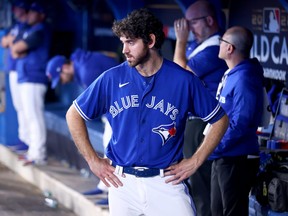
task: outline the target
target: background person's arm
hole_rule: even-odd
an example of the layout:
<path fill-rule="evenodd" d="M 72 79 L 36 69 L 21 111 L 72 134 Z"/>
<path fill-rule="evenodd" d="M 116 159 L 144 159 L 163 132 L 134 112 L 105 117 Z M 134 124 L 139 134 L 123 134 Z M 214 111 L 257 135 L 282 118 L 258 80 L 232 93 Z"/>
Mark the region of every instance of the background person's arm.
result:
<path fill-rule="evenodd" d="M 181 19 L 175 20 L 174 24 L 174 28 L 176 37 L 176 43 L 174 52 L 173 61 L 182 67 L 186 69 L 191 71 L 191 70 L 187 65 L 186 52 L 186 48 L 188 40 L 189 32 L 188 24 L 185 18 L 183 18 Z"/>
<path fill-rule="evenodd" d="M 11 46 L 11 53 L 13 58 L 19 58 L 24 57 L 27 53 L 29 48 L 27 43 L 23 40 L 20 40 L 18 41 L 14 44 Z"/>

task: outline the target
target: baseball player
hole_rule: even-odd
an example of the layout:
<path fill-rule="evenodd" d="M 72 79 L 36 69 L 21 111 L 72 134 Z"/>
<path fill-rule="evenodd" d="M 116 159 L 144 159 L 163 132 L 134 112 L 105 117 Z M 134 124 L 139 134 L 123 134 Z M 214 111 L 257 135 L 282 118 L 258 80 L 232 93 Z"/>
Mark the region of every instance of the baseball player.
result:
<path fill-rule="evenodd" d="M 16 68 L 17 59 L 12 57 L 11 48 L 21 37 L 24 31 L 24 30 L 28 28 L 27 22 L 27 18 L 28 12 L 30 5 L 24 1 L 18 0 L 13 5 L 13 13 L 15 20 L 14 24 L 6 35 L 2 37 L 1 42 L 1 46 L 5 48 L 9 48 L 9 53 L 7 56 L 7 64 L 5 69 L 9 72 L 9 83 L 12 101 L 14 107 L 17 114 L 18 127 L 18 131 L 19 143 L 11 148 L 14 150 L 20 151 L 23 150 L 27 150 L 28 148 L 27 144 L 29 139 L 27 128 L 25 124 L 25 120 L 23 108 L 21 104 L 21 100 L 19 100 L 20 92 L 18 82 L 18 74 Z"/>
<path fill-rule="evenodd" d="M 30 27 L 23 32 L 22 38 L 15 42 L 11 48 L 13 57 L 18 59 L 16 68 L 18 73 L 18 77 L 19 91 L 21 103 L 25 119 L 25 127 L 27 127 L 29 137 L 27 143 L 29 147 L 26 155 L 21 156 L 20 159 L 24 159 L 24 165 L 31 164 L 31 163 L 41 165 L 47 163 L 46 156 L 46 128 L 44 116 L 44 102 L 47 89 L 48 80 L 45 73 L 45 67 L 48 60 L 51 36 L 50 31 L 45 21 L 47 13 L 43 5 L 38 2 L 35 2 L 31 4 L 28 14 L 27 21 Z"/>
<path fill-rule="evenodd" d="M 71 55 L 69 61 L 65 56 L 59 55 L 55 56 L 49 60 L 46 69 L 46 74 L 51 82 L 51 88 L 54 89 L 59 83 L 64 84 L 74 81 L 78 84 L 84 89 L 85 89 L 104 71 L 115 66 L 119 63 L 115 56 L 107 52 L 92 52 L 77 48 Z"/>
<path fill-rule="evenodd" d="M 187 185 L 183 182 L 202 164 L 217 145 L 227 128 L 228 118 L 216 99 L 204 88 L 201 82 L 196 76 L 160 55 L 160 50 L 165 38 L 163 30 L 163 24 L 150 12 L 146 9 L 140 9 L 132 12 L 125 18 L 119 21 L 115 21 L 112 28 L 114 33 L 119 37 L 123 45 L 122 51 L 127 60 L 121 64 L 103 73 L 74 101 L 67 112 L 66 117 L 69 129 L 76 145 L 92 170 L 109 188 L 109 208 L 111 216 L 144 215 L 174 215 L 188 216 L 196 214 L 194 204 L 188 192 Z M 196 153 L 190 159 L 183 159 L 183 134 L 188 111 L 211 123 L 212 127 Z M 106 149 L 107 158 L 102 158 L 97 155 L 92 146 L 88 136 L 85 121 L 94 119 L 105 114 L 113 130 L 112 137 Z"/>
<path fill-rule="evenodd" d="M 104 71 L 115 66 L 119 63 L 116 56 L 109 52 L 94 52 L 88 51 L 81 49 L 76 49 L 71 55 L 69 61 L 65 56 L 59 55 L 55 56 L 49 60 L 46 69 L 46 75 L 50 78 L 51 82 L 51 88 L 54 89 L 59 83 L 64 84 L 74 81 L 78 84 L 84 89 L 85 89 Z M 102 116 L 102 120 L 104 124 L 103 145 L 104 149 L 106 148 L 111 137 L 112 131 L 108 121 L 105 116 Z M 107 194 L 108 188 L 100 181 L 96 188 L 92 190 L 86 191 L 82 194 L 86 195 L 90 195 Z M 100 201 L 103 203 L 108 203 L 106 198 Z"/>

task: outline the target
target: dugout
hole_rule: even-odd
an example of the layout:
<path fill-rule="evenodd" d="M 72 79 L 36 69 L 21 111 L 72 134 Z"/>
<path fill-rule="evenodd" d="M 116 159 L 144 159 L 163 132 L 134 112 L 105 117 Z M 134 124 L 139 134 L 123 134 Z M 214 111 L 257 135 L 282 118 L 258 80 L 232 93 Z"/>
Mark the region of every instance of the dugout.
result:
<path fill-rule="evenodd" d="M 46 0 L 48 11 L 48 21 L 53 30 L 53 42 L 51 48 L 51 56 L 58 54 L 69 56 L 74 49 L 81 48 L 96 51 L 105 50 L 115 52 L 122 61 L 121 46 L 118 39 L 113 36 L 111 28 L 114 19 L 120 19 L 134 9 L 141 7 L 149 8 L 163 21 L 166 38 L 162 52 L 165 57 L 172 60 L 175 41 L 173 26 L 173 21 L 183 16 L 183 13 L 192 0 L 120 0 L 88 0 L 84 1 L 76 0 Z M 270 95 L 270 103 L 275 108 L 273 113 L 277 120 L 276 110 L 282 89 L 287 88 L 288 48 L 288 0 L 256 0 L 252 1 L 246 0 L 211 0 L 220 11 L 217 16 L 223 29 L 234 25 L 242 25 L 251 29 L 254 34 L 254 44 L 250 55 L 257 58 L 264 68 L 264 75 L 266 79 L 266 88 Z M 77 169 L 87 168 L 72 141 L 64 117 L 67 109 L 75 98 L 83 90 L 74 83 L 58 87 L 54 90 L 49 89 L 46 96 L 45 116 L 48 133 L 47 143 L 49 154 L 56 157 Z M 5 100 L 5 106 L 4 111 L 0 112 L 0 143 L 7 145 L 14 145 L 17 141 L 17 125 L 16 114 L 11 102 L 7 75 L 4 71 L 5 57 L 5 50 L 0 47 L 0 88 L 1 106 Z M 89 123 L 89 133 L 93 140 L 93 144 L 96 150 L 103 154 L 102 143 L 103 125 L 100 119 L 94 122 Z M 5 33 L 5 29 L 12 23 L 11 6 L 11 1 L 5 0 L 0 2 L 0 37 Z M 273 128 L 276 133 L 283 129 Z"/>

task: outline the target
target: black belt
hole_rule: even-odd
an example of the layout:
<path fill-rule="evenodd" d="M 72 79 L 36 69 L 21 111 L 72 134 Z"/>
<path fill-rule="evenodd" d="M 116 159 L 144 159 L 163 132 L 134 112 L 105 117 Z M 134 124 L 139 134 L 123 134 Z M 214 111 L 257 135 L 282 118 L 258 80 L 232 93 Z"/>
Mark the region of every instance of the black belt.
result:
<path fill-rule="evenodd" d="M 123 173 L 129 174 L 133 175 L 137 177 L 152 177 L 160 175 L 160 169 L 154 168 L 138 167 L 123 167 Z M 116 167 L 116 164 L 112 163 L 112 166 Z"/>

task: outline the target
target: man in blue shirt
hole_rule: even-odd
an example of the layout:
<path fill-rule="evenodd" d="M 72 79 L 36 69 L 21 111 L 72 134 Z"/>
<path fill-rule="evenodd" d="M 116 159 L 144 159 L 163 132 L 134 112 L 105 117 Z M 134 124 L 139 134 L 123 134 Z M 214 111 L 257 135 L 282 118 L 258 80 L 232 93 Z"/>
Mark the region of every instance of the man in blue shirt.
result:
<path fill-rule="evenodd" d="M 211 178 L 211 202 L 212 216 L 224 215 L 243 216 L 248 214 L 249 193 L 257 175 L 259 167 L 259 149 L 258 138 L 256 134 L 258 126 L 262 119 L 263 101 L 264 74 L 263 69 L 259 62 L 256 58 L 250 59 L 249 57 L 253 42 L 253 33 L 249 30 L 243 27 L 236 26 L 228 29 L 220 40 L 220 45 L 219 58 L 224 59 L 229 68 L 225 73 L 217 91 L 217 97 L 222 107 L 226 112 L 229 118 L 229 126 L 225 134 L 219 144 L 210 157 L 213 160 Z"/>
<path fill-rule="evenodd" d="M 17 59 L 16 69 L 18 73 L 18 78 L 20 99 L 25 118 L 25 125 L 27 128 L 29 136 L 27 143 L 29 147 L 26 155 L 20 158 L 25 160 L 25 164 L 33 163 L 41 165 L 46 163 L 46 129 L 44 117 L 44 101 L 47 88 L 48 80 L 45 73 L 45 67 L 49 57 L 50 41 L 50 33 L 45 23 L 46 14 L 43 6 L 38 3 L 32 3 L 28 15 L 27 22 L 30 27 L 26 30 L 24 32 L 20 40 L 14 43 L 11 48 L 13 57 Z"/>
<path fill-rule="evenodd" d="M 85 90 L 100 74 L 109 69 L 117 65 L 118 63 L 117 55 L 112 52 L 102 51 L 94 52 L 81 49 L 76 49 L 71 55 L 69 60 L 65 56 L 59 55 L 55 56 L 49 60 L 46 69 L 46 74 L 51 81 L 51 86 L 53 90 L 59 83 L 66 84 L 74 81 Z M 105 116 L 102 116 L 102 120 L 104 124 L 103 145 L 104 149 L 106 148 L 110 139 L 112 134 L 112 130 Z M 82 193 L 85 195 L 107 195 L 108 189 L 103 183 L 104 182 L 100 181 L 96 188 Z M 98 201 L 96 204 L 108 205 L 108 199 L 104 198 L 104 199 Z"/>
<path fill-rule="evenodd" d="M 2 47 L 9 48 L 9 53 L 6 60 L 5 71 L 9 73 L 9 84 L 11 95 L 13 105 L 17 114 L 18 128 L 18 134 L 19 142 L 12 149 L 19 150 L 27 150 L 28 146 L 27 146 L 29 134 L 28 135 L 27 127 L 25 124 L 25 119 L 21 103 L 20 96 L 20 92 L 18 82 L 18 74 L 16 70 L 16 65 L 17 59 L 13 58 L 11 51 L 11 46 L 20 39 L 25 29 L 28 28 L 27 22 L 27 18 L 28 12 L 30 5 L 23 1 L 16 1 L 13 5 L 13 13 L 15 21 L 14 25 L 11 28 L 6 35 L 2 37 L 1 42 Z"/>
<path fill-rule="evenodd" d="M 59 55 L 55 56 L 49 60 L 46 69 L 46 74 L 51 82 L 51 88 L 54 89 L 59 83 L 66 84 L 74 81 L 84 89 L 85 89 L 102 73 L 108 69 L 117 65 L 118 63 L 117 57 L 114 53 L 108 52 L 93 52 L 77 48 L 71 55 L 69 60 L 65 56 Z"/>
<path fill-rule="evenodd" d="M 196 76 L 173 62 L 163 58 L 160 54 L 160 50 L 165 38 L 163 30 L 163 25 L 148 9 L 140 9 L 132 12 L 124 19 L 114 22 L 112 29 L 123 44 L 122 52 L 126 58 L 125 62 L 104 72 L 75 100 L 68 110 L 66 115 L 67 123 L 75 144 L 87 162 L 92 172 L 102 180 L 105 185 L 109 187 L 109 211 L 111 216 L 144 215 L 167 215 L 196 216 L 195 207 L 184 181 L 198 169 L 217 145 L 226 129 L 228 119 L 216 99 L 204 87 Z M 213 125 L 200 147 L 194 155 L 188 159 L 183 159 L 183 141 L 186 120 L 189 112 L 209 122 Z M 101 158 L 94 150 L 89 139 L 85 122 L 105 114 L 114 132 L 106 150 L 107 158 Z"/>
<path fill-rule="evenodd" d="M 174 56 L 174 62 L 193 73 L 200 78 L 203 84 L 213 97 L 215 97 L 218 84 L 227 67 L 224 61 L 218 58 L 219 48 L 219 41 L 218 39 L 221 34 L 217 19 L 216 18 L 216 12 L 214 7 L 209 1 L 195 1 L 186 9 L 185 18 L 174 21 L 174 27 L 176 35 L 176 44 Z M 203 216 L 211 216 L 211 210 L 209 209 L 210 203 L 210 185 L 211 167 L 212 161 L 208 160 L 189 178 L 191 187 L 190 190 L 191 194 L 195 201 L 195 205 L 197 210 L 197 214 Z M 202 142 L 203 138 L 203 131 L 206 125 L 201 119 L 194 116 L 189 116 L 186 125 L 184 144 L 184 153 L 185 157 L 189 157 L 194 154 Z M 191 41 L 188 41 L 188 36 L 191 32 L 195 40 Z"/>

